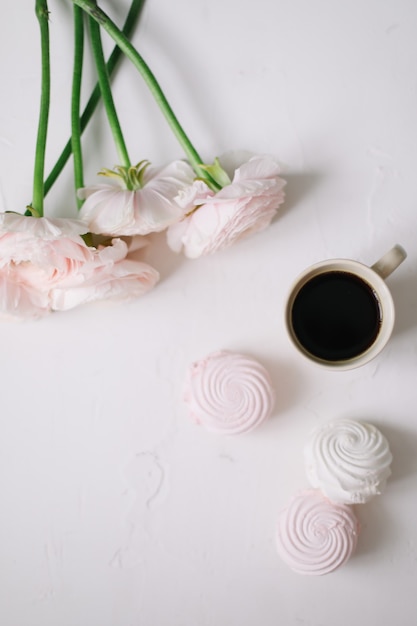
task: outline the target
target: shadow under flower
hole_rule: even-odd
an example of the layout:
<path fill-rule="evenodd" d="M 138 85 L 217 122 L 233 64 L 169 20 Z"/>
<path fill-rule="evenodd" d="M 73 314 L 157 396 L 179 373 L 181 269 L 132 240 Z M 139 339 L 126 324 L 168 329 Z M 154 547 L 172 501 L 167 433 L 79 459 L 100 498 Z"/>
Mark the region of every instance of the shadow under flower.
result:
<path fill-rule="evenodd" d="M 142 253 L 144 260 L 157 270 L 160 274 L 161 281 L 163 281 L 169 277 L 181 267 L 187 260 L 183 255 L 172 251 L 167 245 L 166 236 L 166 232 L 161 232 L 159 233 L 152 233 L 147 236 L 149 244 L 143 251 Z"/>
<path fill-rule="evenodd" d="M 281 176 L 287 181 L 285 189 L 285 201 L 279 210 L 276 219 L 278 219 L 288 212 L 297 207 L 304 198 L 305 196 L 309 195 L 321 179 L 322 175 L 317 172 L 292 172 L 288 173 L 282 172 Z"/>

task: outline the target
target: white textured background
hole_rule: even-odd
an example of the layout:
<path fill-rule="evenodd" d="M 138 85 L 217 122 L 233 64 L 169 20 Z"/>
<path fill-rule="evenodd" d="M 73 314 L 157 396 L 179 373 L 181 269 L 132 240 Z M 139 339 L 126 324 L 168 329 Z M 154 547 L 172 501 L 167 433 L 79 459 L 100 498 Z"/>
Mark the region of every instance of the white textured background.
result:
<path fill-rule="evenodd" d="M 245 4 L 236 0 L 148 0 L 134 40 L 158 78 L 186 130 L 207 162 L 226 150 L 242 148 L 277 156 L 288 181 L 286 205 L 269 230 L 213 257 L 189 262 L 166 250 L 163 237 L 155 237 L 149 258 L 163 275 L 155 291 L 130 304 L 101 304 L 51 316 L 39 322 L 1 324 L 0 435 L 0 621 L 3 626 L 318 626 L 415 626 L 417 610 L 417 204 L 415 188 L 417 160 L 417 6 L 413 0 L 261 0 Z M 339 416 L 372 421 L 388 437 L 394 455 L 393 476 L 384 495 L 356 509 L 363 528 L 357 552 L 345 567 L 325 577 L 311 578 L 294 575 L 275 554 L 274 533 L 277 514 L 294 492 L 306 486 L 302 460 L 302 449 L 312 427 Z M 282 307 L 293 278 L 310 263 L 337 255 L 372 263 L 397 241 L 410 255 L 389 281 L 397 307 L 397 325 L 390 344 L 376 360 L 354 372 L 323 371 L 299 357 L 285 337 Z M 39 36 L 32 2 L 9 2 L 2 10 L 0 45 L 0 209 L 22 211 L 31 198 L 32 168 L 39 100 Z M 216 349 L 232 349 L 255 356 L 271 370 L 278 394 L 277 410 L 269 423 L 251 435 L 233 439 L 211 436 L 188 421 L 181 403 L 181 386 L 188 363 Z M 149 158 L 158 165 L 183 155 L 137 73 L 126 60 L 116 77 L 115 96 L 133 161 Z M 50 0 L 53 89 L 47 168 L 51 166 L 68 136 L 72 52 L 70 2 Z M 94 182 L 97 169 L 113 166 L 117 159 L 100 109 L 84 138 L 87 182 Z M 48 215 L 75 214 L 70 166 L 46 200 Z M 120 24 L 128 7 L 127 0 L 101 3 Z M 93 81 L 92 65 L 87 61 L 85 96 Z"/>

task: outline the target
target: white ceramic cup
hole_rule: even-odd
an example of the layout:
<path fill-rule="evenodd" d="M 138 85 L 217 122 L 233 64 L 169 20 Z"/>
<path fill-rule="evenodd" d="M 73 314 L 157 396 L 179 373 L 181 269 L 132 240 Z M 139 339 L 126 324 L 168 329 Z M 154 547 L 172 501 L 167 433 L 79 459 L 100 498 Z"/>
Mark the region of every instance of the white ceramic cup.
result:
<path fill-rule="evenodd" d="M 389 340 L 394 326 L 395 314 L 393 300 L 385 280 L 402 262 L 406 257 L 406 253 L 400 245 L 396 245 L 371 267 L 350 259 L 333 259 L 320 262 L 306 269 L 296 280 L 290 291 L 286 307 L 285 318 L 288 335 L 299 352 L 319 365 L 336 370 L 347 370 L 363 365 L 379 354 Z"/>

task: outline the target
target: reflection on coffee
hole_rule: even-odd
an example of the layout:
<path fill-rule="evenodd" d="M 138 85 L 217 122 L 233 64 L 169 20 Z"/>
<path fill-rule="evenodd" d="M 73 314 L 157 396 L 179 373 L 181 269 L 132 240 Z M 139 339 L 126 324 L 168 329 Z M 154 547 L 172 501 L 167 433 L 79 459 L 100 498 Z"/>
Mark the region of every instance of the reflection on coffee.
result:
<path fill-rule="evenodd" d="M 342 271 L 329 271 L 316 275 L 304 284 L 293 301 L 291 320 L 293 331 L 302 347 L 316 358 L 332 362 L 349 360 L 365 352 L 374 342 L 379 332 L 381 324 L 381 310 L 378 299 L 373 289 L 363 280 L 350 272 Z"/>

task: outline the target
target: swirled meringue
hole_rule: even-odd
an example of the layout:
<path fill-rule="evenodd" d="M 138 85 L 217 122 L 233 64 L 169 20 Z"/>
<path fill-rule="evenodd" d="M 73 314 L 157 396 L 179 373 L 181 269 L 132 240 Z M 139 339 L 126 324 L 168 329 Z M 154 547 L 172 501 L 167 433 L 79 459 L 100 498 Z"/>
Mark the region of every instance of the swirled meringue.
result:
<path fill-rule="evenodd" d="M 323 575 L 331 572 L 345 563 L 350 557 L 356 548 L 359 531 L 359 525 L 352 508 L 346 505 L 333 503 L 321 494 L 320 490 L 311 490 L 300 493 L 293 497 L 288 506 L 282 511 L 278 521 L 276 539 L 276 544 L 278 553 L 285 563 L 296 573 L 307 575 Z"/>
<path fill-rule="evenodd" d="M 318 488 L 330 499 L 335 502 L 350 504 L 366 502 L 376 495 L 381 494 L 391 473 L 390 466 L 392 458 L 388 442 L 379 430 L 371 424 L 344 419 L 329 423 L 316 430 L 304 450 L 304 457 L 307 476 L 312 487 Z"/>
<path fill-rule="evenodd" d="M 183 397 L 192 419 L 214 433 L 231 435 L 247 432 L 257 427 L 269 417 L 274 406 L 275 396 L 268 372 L 260 363 L 253 359 L 243 355 L 226 351 L 217 351 L 200 360 L 192 363 L 187 373 Z"/>

